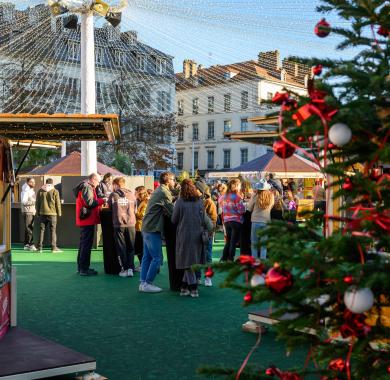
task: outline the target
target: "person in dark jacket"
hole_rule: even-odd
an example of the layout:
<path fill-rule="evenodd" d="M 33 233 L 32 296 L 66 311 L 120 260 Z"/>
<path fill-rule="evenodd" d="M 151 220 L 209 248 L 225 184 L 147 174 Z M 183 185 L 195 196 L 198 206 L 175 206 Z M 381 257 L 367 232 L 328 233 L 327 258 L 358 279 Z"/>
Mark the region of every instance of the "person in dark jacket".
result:
<path fill-rule="evenodd" d="M 204 219 L 205 211 L 203 201 L 199 196 L 196 187 L 190 179 L 186 179 L 182 182 L 179 200 L 176 201 L 171 219 L 173 223 L 177 225 L 176 240 L 176 268 L 184 270 L 183 282 L 180 295 L 183 296 L 199 297 L 196 275 L 191 266 L 197 264 L 205 264 L 205 253 L 204 244 L 202 240 L 202 233 L 204 229 Z"/>
<path fill-rule="evenodd" d="M 59 192 L 54 188 L 53 183 L 53 179 L 50 178 L 46 179 L 46 184 L 42 186 L 37 195 L 36 204 L 37 215 L 39 216 L 40 220 L 40 236 L 38 246 L 39 253 L 43 251 L 43 243 L 45 232 L 47 225 L 50 230 L 51 236 L 51 252 L 62 252 L 57 246 L 57 236 L 56 231 L 57 221 L 57 217 L 61 217 L 61 204 Z"/>
<path fill-rule="evenodd" d="M 90 267 L 90 259 L 94 236 L 95 226 L 100 223 L 100 218 L 99 214 L 100 210 L 100 206 L 104 204 L 107 200 L 107 198 L 97 198 L 96 189 L 100 181 L 100 176 L 93 172 L 88 178 L 88 180 L 82 182 L 76 187 L 75 192 L 77 193 L 76 206 L 76 224 L 80 229 L 80 240 L 77 260 L 78 268 L 78 273 L 82 276 L 90 276 L 97 275 L 97 271 L 91 268 Z"/>
<path fill-rule="evenodd" d="M 113 177 L 111 173 L 106 173 L 103 177 L 103 179 L 99 184 L 96 189 L 96 191 L 98 198 L 108 198 L 111 193 L 113 189 L 112 188 Z"/>
<path fill-rule="evenodd" d="M 108 204 L 112 211 L 112 216 L 114 231 L 114 237 L 115 245 L 121 269 L 119 276 L 124 277 L 133 277 L 134 265 L 134 251 L 135 231 L 136 217 L 135 213 L 136 209 L 136 199 L 132 192 L 125 188 L 125 180 L 122 176 L 114 179 L 113 184 L 113 190 L 108 200 Z"/>

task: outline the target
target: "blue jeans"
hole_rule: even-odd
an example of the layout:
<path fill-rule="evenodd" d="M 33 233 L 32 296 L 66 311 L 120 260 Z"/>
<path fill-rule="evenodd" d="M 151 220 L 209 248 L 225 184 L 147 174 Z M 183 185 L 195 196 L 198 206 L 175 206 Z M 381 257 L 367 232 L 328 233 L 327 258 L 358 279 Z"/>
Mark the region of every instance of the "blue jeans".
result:
<path fill-rule="evenodd" d="M 266 227 L 266 223 L 260 222 L 252 222 L 251 231 L 251 253 L 253 257 L 259 257 L 259 246 L 261 243 L 260 254 L 260 258 L 262 259 L 266 259 L 267 257 L 267 250 L 265 244 L 264 237 L 261 242 L 258 235 L 259 231 L 265 227 Z"/>
<path fill-rule="evenodd" d="M 146 282 L 152 284 L 157 274 L 157 272 L 161 264 L 162 252 L 162 241 L 160 232 L 152 232 L 154 233 L 143 232 L 143 243 L 144 251 L 142 259 L 140 279 L 141 282 Z"/>
<path fill-rule="evenodd" d="M 206 262 L 207 264 L 212 263 L 212 250 L 213 246 L 214 234 L 210 237 L 209 238 L 206 250 Z M 201 272 L 200 270 L 195 272 L 197 280 L 201 278 Z"/>

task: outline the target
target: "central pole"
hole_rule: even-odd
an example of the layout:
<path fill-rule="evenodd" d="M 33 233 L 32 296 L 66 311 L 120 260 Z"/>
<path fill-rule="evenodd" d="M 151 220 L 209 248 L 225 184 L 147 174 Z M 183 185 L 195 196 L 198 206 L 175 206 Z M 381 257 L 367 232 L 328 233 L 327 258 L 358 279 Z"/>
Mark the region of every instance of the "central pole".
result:
<path fill-rule="evenodd" d="M 194 138 L 193 137 L 192 146 L 192 157 L 191 172 L 191 176 L 194 177 L 194 150 L 195 146 L 194 142 Z"/>
<path fill-rule="evenodd" d="M 94 29 L 94 17 L 92 12 L 86 12 L 81 15 L 81 114 L 95 114 L 95 101 L 96 97 L 95 84 L 95 62 Z M 81 175 L 84 176 L 97 172 L 97 164 L 96 141 L 86 141 L 81 143 Z"/>

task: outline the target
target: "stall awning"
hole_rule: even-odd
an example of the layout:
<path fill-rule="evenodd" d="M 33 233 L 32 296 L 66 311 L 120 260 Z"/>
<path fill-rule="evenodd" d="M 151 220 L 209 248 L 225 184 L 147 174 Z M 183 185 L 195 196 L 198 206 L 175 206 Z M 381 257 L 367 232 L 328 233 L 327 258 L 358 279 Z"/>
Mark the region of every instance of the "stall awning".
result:
<path fill-rule="evenodd" d="M 0 137 L 7 138 L 12 140 L 55 141 L 61 141 L 65 140 L 70 141 L 104 141 L 108 140 L 112 142 L 120 138 L 119 120 L 117 114 L 109 114 L 105 115 L 99 114 L 88 115 L 78 114 L 73 114 L 69 115 L 65 114 L 0 114 Z"/>
<path fill-rule="evenodd" d="M 247 132 L 225 132 L 224 135 L 227 138 L 231 140 L 237 140 L 246 142 L 250 143 L 266 145 L 272 145 L 275 140 L 279 134 L 277 131 L 249 131 Z"/>

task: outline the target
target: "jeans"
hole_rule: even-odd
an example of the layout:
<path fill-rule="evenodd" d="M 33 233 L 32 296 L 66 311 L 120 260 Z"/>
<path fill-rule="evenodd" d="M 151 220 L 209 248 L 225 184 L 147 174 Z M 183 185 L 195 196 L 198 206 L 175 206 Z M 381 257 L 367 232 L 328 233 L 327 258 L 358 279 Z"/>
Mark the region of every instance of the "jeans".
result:
<path fill-rule="evenodd" d="M 240 240 L 242 225 L 241 223 L 232 221 L 232 222 L 225 222 L 226 237 L 226 241 L 223 252 L 222 261 L 232 261 L 234 260 L 237 244 Z"/>
<path fill-rule="evenodd" d="M 206 249 L 206 262 L 207 264 L 212 263 L 212 252 L 214 237 L 214 233 L 209 239 Z M 201 272 L 202 271 L 198 270 L 194 273 L 196 274 L 196 278 L 199 279 L 201 278 Z"/>
<path fill-rule="evenodd" d="M 27 245 L 32 245 L 34 244 L 33 237 L 33 231 L 35 215 L 31 214 L 24 213 L 23 215 L 24 221 L 25 231 L 25 235 L 24 244 Z"/>
<path fill-rule="evenodd" d="M 162 241 L 160 232 L 155 232 L 151 233 L 147 232 L 143 232 L 144 250 L 141 267 L 140 282 L 146 282 L 152 284 L 157 274 L 158 269 L 160 268 L 162 255 Z"/>
<path fill-rule="evenodd" d="M 133 243 L 131 239 L 131 232 L 129 227 L 114 227 L 114 238 L 116 250 L 118 255 L 119 263 L 122 269 L 123 270 L 134 269 L 134 247 Z"/>
<path fill-rule="evenodd" d="M 80 227 L 80 240 L 77 260 L 78 270 L 83 272 L 88 271 L 90 264 L 91 251 L 93 243 L 94 234 L 95 226 L 93 225 L 88 226 Z"/>
<path fill-rule="evenodd" d="M 262 238 L 260 242 L 260 240 L 258 234 L 258 232 L 262 229 L 266 227 L 266 223 L 260 222 L 252 222 L 251 233 L 251 253 L 253 257 L 259 257 L 259 246 L 261 243 L 260 254 L 260 258 L 262 259 L 266 259 L 267 257 L 267 250 L 265 244 L 264 238 Z"/>
<path fill-rule="evenodd" d="M 50 230 L 51 236 L 51 248 L 53 249 L 57 248 L 57 239 L 56 230 L 57 220 L 57 216 L 51 216 L 44 215 L 40 216 L 40 236 L 38 245 L 38 249 L 42 249 L 43 245 L 44 237 L 46 226 L 48 226 Z"/>

